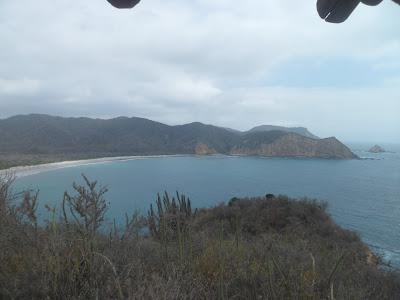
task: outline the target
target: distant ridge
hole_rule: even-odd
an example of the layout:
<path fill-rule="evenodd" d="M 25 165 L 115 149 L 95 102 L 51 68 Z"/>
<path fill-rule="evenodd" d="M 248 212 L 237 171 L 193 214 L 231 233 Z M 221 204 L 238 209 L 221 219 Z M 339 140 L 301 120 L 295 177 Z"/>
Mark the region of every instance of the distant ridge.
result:
<path fill-rule="evenodd" d="M 342 159 L 358 158 L 347 147 L 335 138 L 319 139 L 313 138 L 276 127 L 268 127 L 275 130 L 259 130 L 267 127 L 258 127 L 243 133 L 197 122 L 175 126 L 171 126 L 146 119 L 134 117 L 130 118 L 122 117 L 111 119 L 71 118 L 56 117 L 47 115 L 32 114 L 15 116 L 7 119 L 0 120 L 0 161 L 12 157 L 17 160 L 19 156 L 34 156 L 46 161 L 64 160 L 82 158 L 92 158 L 109 156 L 174 154 L 198 154 L 261 155 L 266 156 L 311 157 Z"/>
<path fill-rule="evenodd" d="M 289 127 L 270 125 L 261 125 L 253 128 L 247 131 L 242 131 L 227 127 L 220 127 L 232 132 L 236 133 L 245 134 L 255 132 L 279 131 L 287 132 L 296 133 L 303 136 L 314 139 L 319 139 L 321 138 L 311 133 L 307 128 L 303 127 Z"/>
<path fill-rule="evenodd" d="M 304 127 L 288 127 L 269 125 L 260 125 L 249 130 L 248 132 L 252 132 L 271 131 L 276 131 L 276 130 L 280 131 L 296 133 L 301 135 L 307 137 L 314 139 L 319 139 L 319 137 L 315 135 L 308 131 L 308 129 Z"/>

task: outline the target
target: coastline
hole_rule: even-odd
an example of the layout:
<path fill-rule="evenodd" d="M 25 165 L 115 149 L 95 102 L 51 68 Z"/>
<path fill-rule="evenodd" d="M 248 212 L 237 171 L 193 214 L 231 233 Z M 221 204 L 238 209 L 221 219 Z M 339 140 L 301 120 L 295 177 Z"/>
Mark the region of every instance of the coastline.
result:
<path fill-rule="evenodd" d="M 234 157 L 253 157 L 276 158 L 303 159 L 317 159 L 330 160 L 330 158 L 313 157 L 295 156 L 272 156 L 256 155 L 234 154 L 211 154 L 203 155 L 193 153 L 195 154 L 170 154 L 148 155 L 119 156 L 104 157 L 87 159 L 80 159 L 59 161 L 47 163 L 41 163 L 29 165 L 20 165 L 5 169 L 0 169 L 0 176 L 11 174 L 17 178 L 19 178 L 55 170 L 75 167 L 87 165 L 98 164 L 120 161 L 125 161 L 143 159 L 175 157 L 196 156 L 211 156 L 218 155 Z M 366 158 L 358 157 L 355 159 L 364 160 L 373 159 L 377 158 Z"/>
<path fill-rule="evenodd" d="M 11 174 L 17 178 L 19 178 L 37 174 L 44 172 L 67 168 L 69 168 L 87 165 L 106 163 L 118 161 L 126 161 L 142 159 L 158 158 L 169 157 L 177 157 L 188 156 L 184 154 L 172 154 L 170 155 L 150 155 L 128 156 L 104 157 L 100 158 L 77 160 L 69 160 L 58 162 L 39 164 L 35 165 L 17 166 L 6 169 L 0 170 L 0 176 Z"/>

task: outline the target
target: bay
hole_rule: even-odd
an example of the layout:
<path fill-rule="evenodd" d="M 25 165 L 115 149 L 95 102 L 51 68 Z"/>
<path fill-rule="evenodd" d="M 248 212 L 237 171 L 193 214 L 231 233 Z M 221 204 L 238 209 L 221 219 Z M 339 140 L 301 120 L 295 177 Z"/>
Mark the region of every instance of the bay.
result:
<path fill-rule="evenodd" d="M 64 191 L 72 191 L 71 186 L 74 181 L 82 183 L 81 173 L 109 188 L 106 198 L 110 205 L 108 220 L 122 220 L 125 214 L 139 211 L 145 214 L 151 203 L 155 201 L 157 193 L 167 192 L 172 193 L 179 192 L 189 196 L 195 207 L 210 207 L 229 200 L 233 197 L 262 196 L 268 193 L 283 194 L 293 197 L 302 197 L 315 198 L 327 202 L 329 212 L 337 223 L 343 227 L 357 232 L 372 249 L 395 267 L 400 267 L 400 153 L 371 154 L 363 151 L 354 146 L 354 150 L 363 160 L 333 160 L 219 156 L 201 156 L 157 157 L 97 163 L 47 171 L 19 178 L 16 183 L 16 189 L 39 189 L 41 206 L 40 211 L 40 219 L 49 218 L 49 214 L 44 208 L 44 203 L 59 209 Z"/>

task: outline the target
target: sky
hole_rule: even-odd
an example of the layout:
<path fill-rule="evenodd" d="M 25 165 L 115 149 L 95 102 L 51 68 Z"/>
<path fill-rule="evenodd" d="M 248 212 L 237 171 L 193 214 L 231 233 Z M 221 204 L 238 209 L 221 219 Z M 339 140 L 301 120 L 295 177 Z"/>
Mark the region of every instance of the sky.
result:
<path fill-rule="evenodd" d="M 388 0 L 377 7 L 359 6 L 347 22 L 342 24 L 329 24 L 320 19 L 315 8 L 315 1 L 265 0 L 230 1 L 226 0 L 144 0 L 133 10 L 116 10 L 105 0 L 72 1 L 68 0 L 0 0 L 0 119 L 19 114 L 40 113 L 63 116 L 83 116 L 105 118 L 121 116 L 143 117 L 173 125 L 196 121 L 243 130 L 262 124 L 306 127 L 315 134 L 322 137 L 335 136 L 344 141 L 400 142 L 400 7 Z"/>

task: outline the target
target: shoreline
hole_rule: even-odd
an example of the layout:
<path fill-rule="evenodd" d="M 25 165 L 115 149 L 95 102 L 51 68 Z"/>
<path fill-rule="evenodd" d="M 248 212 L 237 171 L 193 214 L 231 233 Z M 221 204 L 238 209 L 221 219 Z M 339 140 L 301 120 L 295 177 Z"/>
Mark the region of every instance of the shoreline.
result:
<path fill-rule="evenodd" d="M 56 162 L 16 166 L 6 169 L 0 169 L 0 176 L 11 174 L 18 178 L 24 177 L 50 171 L 81 166 L 121 161 L 126 161 L 142 159 L 161 158 L 176 157 L 199 156 L 221 156 L 236 157 L 252 157 L 275 158 L 307 159 L 316 159 L 331 160 L 328 158 L 310 157 L 294 156 L 290 157 L 280 156 L 262 156 L 258 155 L 224 154 L 201 155 L 199 154 L 161 154 L 159 155 L 140 155 L 126 156 L 104 157 L 88 159 L 68 160 Z M 359 157 L 358 160 L 380 160 L 373 158 L 363 158 Z"/>
<path fill-rule="evenodd" d="M 20 178 L 45 172 L 50 171 L 81 166 L 90 165 L 120 161 L 126 161 L 142 159 L 160 158 L 167 157 L 180 157 L 187 156 L 187 154 L 172 154 L 170 155 L 149 155 L 127 156 L 106 157 L 90 159 L 74 160 L 69 160 L 57 162 L 40 164 L 35 165 L 17 166 L 6 169 L 0 170 L 0 177 L 8 174 L 13 174 L 16 178 Z"/>
<path fill-rule="evenodd" d="M 8 174 L 13 174 L 17 178 L 19 178 L 37 174 L 49 171 L 75 167 L 96 164 L 106 163 L 118 161 L 126 161 L 142 159 L 161 158 L 174 157 L 197 156 L 204 156 L 204 155 L 194 154 L 162 154 L 158 155 L 144 155 L 122 156 L 102 157 L 98 158 L 86 159 L 68 160 L 56 162 L 38 164 L 30 165 L 24 165 L 16 166 L 6 169 L 0 169 L 0 177 Z M 216 155 L 221 155 L 233 157 L 246 157 L 250 156 L 259 157 L 258 155 L 247 155 L 233 154 L 229 155 L 219 154 L 213 154 Z M 309 158 L 307 157 L 291 157 L 269 156 L 261 156 L 261 157 L 272 158 Z M 370 157 L 358 157 L 359 160 L 381 160 L 380 158 Z M 206 155 L 207 156 L 214 156 L 212 155 Z M 325 158 L 319 158 L 322 159 L 327 159 Z"/>

